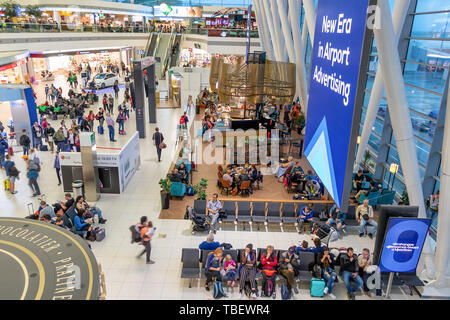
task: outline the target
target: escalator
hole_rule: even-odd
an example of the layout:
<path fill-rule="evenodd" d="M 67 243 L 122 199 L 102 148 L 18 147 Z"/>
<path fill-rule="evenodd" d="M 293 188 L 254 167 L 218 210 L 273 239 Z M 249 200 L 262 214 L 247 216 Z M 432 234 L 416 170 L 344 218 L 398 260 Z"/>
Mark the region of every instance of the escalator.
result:
<path fill-rule="evenodd" d="M 155 68 L 155 72 L 159 80 L 164 78 L 165 65 L 166 59 L 170 49 L 170 46 L 171 34 L 160 34 L 160 37 L 156 47 L 155 53 L 154 55 L 156 63 Z"/>
<path fill-rule="evenodd" d="M 148 42 L 147 43 L 146 52 L 146 56 L 150 57 L 153 56 L 154 56 L 156 47 L 157 41 L 159 34 L 155 33 L 150 33 Z"/>
<path fill-rule="evenodd" d="M 171 52 L 170 64 L 170 68 L 176 67 L 178 63 L 178 60 L 180 55 L 180 51 L 182 34 L 177 34 L 175 38 L 174 45 L 177 44 L 178 44 L 175 54 L 173 54 L 172 48 L 170 48 Z"/>

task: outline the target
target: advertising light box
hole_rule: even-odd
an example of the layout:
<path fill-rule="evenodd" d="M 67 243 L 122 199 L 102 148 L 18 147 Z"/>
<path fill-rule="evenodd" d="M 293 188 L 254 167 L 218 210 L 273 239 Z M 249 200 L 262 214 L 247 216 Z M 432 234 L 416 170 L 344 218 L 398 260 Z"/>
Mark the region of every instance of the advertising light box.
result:
<path fill-rule="evenodd" d="M 368 61 L 370 30 L 366 28 L 366 22 L 369 0 L 348 0 L 344 1 L 328 0 L 320 0 L 318 3 L 314 43 L 312 55 L 311 74 L 305 138 L 305 155 L 339 208 L 346 210 L 347 206 L 346 200 L 349 195 L 356 140 L 361 111 L 361 106 L 357 106 L 357 99 L 358 85 L 366 71 L 360 71 L 360 67 Z"/>
<path fill-rule="evenodd" d="M 415 273 L 429 228 L 431 223 L 431 219 L 405 218 L 390 218 L 386 232 L 379 265 L 381 272 Z"/>

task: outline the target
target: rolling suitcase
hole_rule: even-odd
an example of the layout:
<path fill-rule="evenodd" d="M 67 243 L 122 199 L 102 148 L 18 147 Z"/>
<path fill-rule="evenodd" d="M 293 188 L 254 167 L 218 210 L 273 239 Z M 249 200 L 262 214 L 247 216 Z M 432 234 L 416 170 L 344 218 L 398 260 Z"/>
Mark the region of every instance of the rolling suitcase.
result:
<path fill-rule="evenodd" d="M 14 152 L 12 146 L 9 146 L 7 150 L 8 154 L 8 155 L 13 156 L 14 154 Z"/>
<path fill-rule="evenodd" d="M 48 146 L 46 145 L 41 145 L 40 147 L 40 151 L 48 151 Z"/>
<path fill-rule="evenodd" d="M 324 279 L 314 278 L 312 278 L 311 281 L 311 286 L 310 291 L 311 297 L 323 297 L 324 295 L 324 291 L 326 284 Z"/>
<path fill-rule="evenodd" d="M 102 126 L 98 126 L 98 134 L 103 135 L 104 133 L 104 128 Z"/>

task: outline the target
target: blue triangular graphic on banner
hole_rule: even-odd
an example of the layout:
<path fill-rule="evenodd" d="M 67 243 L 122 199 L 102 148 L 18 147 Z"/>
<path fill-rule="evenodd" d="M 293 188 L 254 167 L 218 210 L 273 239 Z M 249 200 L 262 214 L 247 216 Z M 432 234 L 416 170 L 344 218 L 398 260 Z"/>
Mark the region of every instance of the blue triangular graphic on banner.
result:
<path fill-rule="evenodd" d="M 308 160 L 328 191 L 331 196 L 334 200 L 339 208 L 341 207 L 341 201 L 336 183 L 334 168 L 327 126 L 325 116 L 317 129 L 313 137 L 305 150 L 305 154 Z"/>

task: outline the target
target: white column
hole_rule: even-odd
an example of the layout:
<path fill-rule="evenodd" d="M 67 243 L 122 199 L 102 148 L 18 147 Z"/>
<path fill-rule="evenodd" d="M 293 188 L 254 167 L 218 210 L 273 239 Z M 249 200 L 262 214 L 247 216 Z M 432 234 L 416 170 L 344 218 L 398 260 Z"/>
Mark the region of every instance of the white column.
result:
<path fill-rule="evenodd" d="M 282 36 L 280 16 L 279 16 L 277 8 L 278 6 L 277 4 L 277 0 L 271 0 L 272 20 L 273 22 L 276 41 L 277 42 L 280 53 L 281 60 L 278 61 L 286 62 L 288 61 L 288 57 L 284 39 Z"/>
<path fill-rule="evenodd" d="M 303 0 L 303 3 L 305 11 L 305 20 L 307 24 L 309 32 L 312 45 L 314 44 L 314 37 L 316 21 L 316 10 L 314 4 L 314 0 Z"/>
<path fill-rule="evenodd" d="M 306 115 L 307 100 L 307 86 L 306 69 L 304 57 L 303 53 L 302 38 L 300 27 L 301 4 L 299 0 L 289 0 L 289 12 L 290 22 L 292 27 L 292 31 L 294 42 L 295 56 L 297 71 L 299 86 L 299 90 L 298 94 L 302 108 L 302 110 Z"/>
<path fill-rule="evenodd" d="M 439 202 L 438 223 L 435 258 L 436 274 L 436 281 L 435 286 L 439 288 L 448 287 L 450 286 L 450 272 L 449 267 L 450 245 L 450 199 L 448 196 L 450 192 L 450 109 L 450 89 L 447 95 L 447 101 L 445 125 L 443 143 L 441 164 L 440 187 L 440 195 Z"/>
<path fill-rule="evenodd" d="M 268 0 L 261 0 L 260 4 L 261 3 L 264 9 L 265 17 L 270 33 L 270 39 L 272 44 L 275 60 L 280 61 L 281 61 L 282 57 L 280 48 L 277 42 L 275 34 L 273 20 L 271 11 L 270 6 L 270 1 Z"/>
<path fill-rule="evenodd" d="M 302 53 L 301 51 L 303 61 L 305 60 L 307 45 L 308 34 L 309 34 L 308 26 L 305 19 L 303 24 L 302 37 Z"/>
<path fill-rule="evenodd" d="M 368 106 L 361 136 L 361 141 L 359 145 L 355 163 L 354 170 L 358 170 L 360 164 L 365 153 L 370 135 L 375 122 L 378 109 L 384 90 L 382 69 L 378 67 L 371 92 Z M 410 0 L 397 0 L 395 3 L 392 16 L 393 20 L 396 43 L 397 45 L 398 43 L 410 3 Z"/>
<path fill-rule="evenodd" d="M 281 23 L 284 38 L 284 42 L 285 42 L 289 60 L 292 64 L 296 62 L 294 50 L 293 37 L 292 33 L 291 24 L 287 22 L 289 21 L 287 13 L 287 8 L 286 4 L 287 0 L 278 0 L 278 9 L 279 19 L 284 23 Z"/>
<path fill-rule="evenodd" d="M 382 70 L 389 110 L 401 165 L 405 182 L 411 205 L 419 207 L 419 217 L 426 217 L 422 188 L 415 142 L 413 132 L 409 109 L 405 93 L 405 89 L 399 55 L 397 48 L 397 42 L 395 38 L 388 0 L 378 0 L 378 6 L 380 22 L 380 28 L 374 27 L 374 34 L 379 56 L 379 66 Z M 434 270 L 433 260 L 430 251 L 429 246 L 426 244 L 423 251 L 423 255 L 425 262 L 426 270 L 432 274 Z"/>
<path fill-rule="evenodd" d="M 264 50 L 265 50 L 267 54 L 267 58 L 270 60 L 274 60 L 274 56 L 272 43 L 270 39 L 269 38 L 270 33 L 269 32 L 265 15 L 263 13 L 263 9 L 261 6 L 261 0 L 254 0 L 254 6 L 256 11 L 256 15 L 258 26 L 258 27 L 260 34 L 260 38 L 263 44 Z M 262 29 L 262 34 L 261 32 Z"/>

